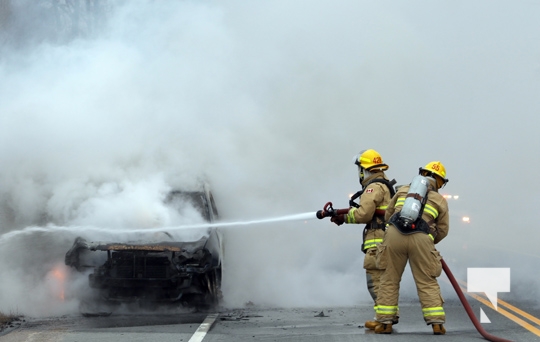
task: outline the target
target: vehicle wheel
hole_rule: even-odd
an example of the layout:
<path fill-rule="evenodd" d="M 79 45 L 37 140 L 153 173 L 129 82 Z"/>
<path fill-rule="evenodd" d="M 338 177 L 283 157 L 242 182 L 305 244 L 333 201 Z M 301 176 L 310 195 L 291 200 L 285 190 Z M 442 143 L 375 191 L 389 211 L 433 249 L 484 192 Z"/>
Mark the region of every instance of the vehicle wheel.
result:
<path fill-rule="evenodd" d="M 209 304 L 213 307 L 217 307 L 222 300 L 221 281 L 221 270 L 215 270 L 208 275 L 207 276 L 208 287 L 209 293 Z"/>

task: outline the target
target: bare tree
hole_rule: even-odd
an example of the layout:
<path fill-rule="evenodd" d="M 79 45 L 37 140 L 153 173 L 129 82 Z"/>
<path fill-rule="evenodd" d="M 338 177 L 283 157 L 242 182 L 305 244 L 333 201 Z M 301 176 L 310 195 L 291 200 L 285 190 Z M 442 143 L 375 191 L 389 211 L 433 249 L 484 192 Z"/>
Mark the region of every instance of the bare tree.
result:
<path fill-rule="evenodd" d="M 0 0 L 0 46 L 5 45 L 7 41 L 8 37 L 8 32 L 9 24 L 11 17 L 11 5 L 10 0 Z"/>
<path fill-rule="evenodd" d="M 11 0 L 0 0 L 0 31 L 5 31 L 7 28 L 10 19 L 11 9 L 11 3 L 10 5 Z"/>
<path fill-rule="evenodd" d="M 103 26 L 106 21 L 106 17 L 112 7 L 107 0 L 0 0 L 0 34 L 4 35 L 6 39 L 0 39 L 0 44 L 10 41 L 17 46 L 26 46 L 45 41 L 56 43 L 65 43 L 73 39 L 87 37 L 93 34 Z"/>

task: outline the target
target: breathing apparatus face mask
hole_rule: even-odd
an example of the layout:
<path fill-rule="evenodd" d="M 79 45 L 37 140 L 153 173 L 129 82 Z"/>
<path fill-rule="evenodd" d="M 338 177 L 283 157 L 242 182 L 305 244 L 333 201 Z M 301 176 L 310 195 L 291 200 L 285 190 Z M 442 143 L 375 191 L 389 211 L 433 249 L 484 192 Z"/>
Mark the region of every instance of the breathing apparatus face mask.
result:
<path fill-rule="evenodd" d="M 433 173 L 426 170 L 420 169 L 419 175 L 430 178 L 434 180 L 436 184 L 438 190 L 442 188 L 446 185 L 447 181 L 443 180 L 440 176 L 436 175 Z"/>
<path fill-rule="evenodd" d="M 359 164 L 358 167 L 358 173 L 359 177 L 359 181 L 361 184 L 364 178 L 364 170 Z"/>
<path fill-rule="evenodd" d="M 446 185 L 447 181 L 448 180 L 444 180 L 440 177 L 436 176 L 433 178 L 435 178 L 437 185 L 438 189 L 441 189 Z"/>
<path fill-rule="evenodd" d="M 358 167 L 359 179 L 361 185 L 364 180 L 365 179 L 371 176 L 372 173 L 369 171 L 365 169 L 359 165 Z"/>

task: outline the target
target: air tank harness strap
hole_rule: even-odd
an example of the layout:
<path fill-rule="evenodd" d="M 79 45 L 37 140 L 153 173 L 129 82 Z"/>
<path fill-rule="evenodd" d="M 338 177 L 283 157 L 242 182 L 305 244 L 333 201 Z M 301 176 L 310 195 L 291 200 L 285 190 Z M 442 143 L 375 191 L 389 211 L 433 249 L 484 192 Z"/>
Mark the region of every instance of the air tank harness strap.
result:
<path fill-rule="evenodd" d="M 423 198 L 420 194 L 416 193 L 409 193 L 406 195 L 406 199 L 407 198 L 411 197 L 423 203 L 424 197 Z"/>
<path fill-rule="evenodd" d="M 390 181 L 386 179 L 382 178 L 376 178 L 371 181 L 363 187 L 363 189 L 359 191 L 352 195 L 349 201 L 349 206 L 352 207 L 359 208 L 360 206 L 359 204 L 354 201 L 359 198 L 363 193 L 367 187 L 369 185 L 373 183 L 382 183 L 386 185 L 390 193 L 390 197 L 393 197 L 395 194 L 395 190 L 393 186 L 397 183 L 395 179 L 393 179 Z"/>
<path fill-rule="evenodd" d="M 400 221 L 400 212 L 393 214 L 388 222 L 396 227 L 401 233 L 406 234 L 420 233 L 421 232 L 426 234 L 430 234 L 430 230 L 429 226 L 426 221 L 421 218 L 417 219 L 413 225 L 405 225 L 401 219 Z"/>

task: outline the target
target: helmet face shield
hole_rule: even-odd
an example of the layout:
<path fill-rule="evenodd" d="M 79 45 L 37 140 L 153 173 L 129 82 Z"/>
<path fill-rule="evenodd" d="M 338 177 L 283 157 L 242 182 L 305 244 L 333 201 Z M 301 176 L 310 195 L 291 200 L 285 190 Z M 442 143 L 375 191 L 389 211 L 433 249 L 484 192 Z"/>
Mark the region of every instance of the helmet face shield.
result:
<path fill-rule="evenodd" d="M 360 157 L 362 152 L 357 154 L 353 157 L 353 164 L 358 165 L 360 168 Z"/>
<path fill-rule="evenodd" d="M 444 187 L 448 182 L 448 180 L 446 179 L 442 179 L 442 178 L 438 176 L 436 177 L 435 177 L 437 184 L 438 188 L 440 189 Z"/>

